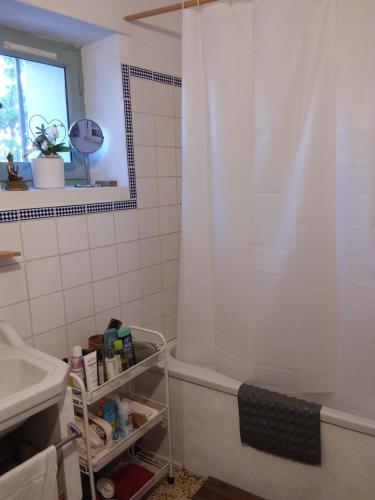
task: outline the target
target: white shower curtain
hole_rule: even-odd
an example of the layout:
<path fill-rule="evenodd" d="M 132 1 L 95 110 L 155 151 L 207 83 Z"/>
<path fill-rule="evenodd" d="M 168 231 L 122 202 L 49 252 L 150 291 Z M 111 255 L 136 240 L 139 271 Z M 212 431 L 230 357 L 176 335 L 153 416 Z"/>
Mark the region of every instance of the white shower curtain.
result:
<path fill-rule="evenodd" d="M 374 256 L 375 104 L 375 3 L 371 0 L 233 0 L 185 11 L 183 17 L 183 141 L 182 226 L 178 334 L 178 355 L 181 359 L 208 367 L 235 378 L 290 393 L 331 393 L 331 404 L 375 415 L 375 263 Z"/>

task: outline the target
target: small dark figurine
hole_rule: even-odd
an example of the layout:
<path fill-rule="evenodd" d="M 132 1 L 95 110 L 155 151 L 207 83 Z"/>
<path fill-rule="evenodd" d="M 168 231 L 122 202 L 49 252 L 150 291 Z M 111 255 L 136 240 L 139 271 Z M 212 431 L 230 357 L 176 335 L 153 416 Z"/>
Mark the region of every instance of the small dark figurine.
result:
<path fill-rule="evenodd" d="M 18 173 L 19 171 L 19 167 L 14 165 L 14 157 L 10 152 L 7 156 L 8 164 L 7 163 L 8 178 L 8 182 L 5 190 L 14 191 L 21 191 L 28 190 L 28 187 L 26 183 L 23 179 Z"/>

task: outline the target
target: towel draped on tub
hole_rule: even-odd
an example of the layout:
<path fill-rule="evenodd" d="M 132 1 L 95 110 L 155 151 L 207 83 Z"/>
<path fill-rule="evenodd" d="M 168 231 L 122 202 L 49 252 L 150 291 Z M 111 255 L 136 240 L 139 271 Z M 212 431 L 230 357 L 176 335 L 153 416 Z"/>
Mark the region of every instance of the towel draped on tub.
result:
<path fill-rule="evenodd" d="M 0 500 L 58 500 L 57 483 L 57 463 L 56 450 L 55 446 L 51 446 L 18 466 L 6 473 L 0 476 Z"/>
<path fill-rule="evenodd" d="M 241 441 L 257 449 L 283 457 L 309 464 L 316 465 L 321 465 L 320 414 L 321 406 L 317 404 L 284 395 L 243 383 L 239 388 L 238 397 Z"/>

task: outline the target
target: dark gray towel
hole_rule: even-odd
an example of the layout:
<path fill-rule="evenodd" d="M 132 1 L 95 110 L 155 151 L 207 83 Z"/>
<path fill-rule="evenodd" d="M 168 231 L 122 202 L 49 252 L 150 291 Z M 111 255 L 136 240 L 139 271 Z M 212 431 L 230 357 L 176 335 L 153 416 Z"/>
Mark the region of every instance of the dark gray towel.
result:
<path fill-rule="evenodd" d="M 241 442 L 263 451 L 309 464 L 316 465 L 321 464 L 320 417 L 320 405 L 284 395 L 243 383 L 239 389 L 238 398 Z"/>

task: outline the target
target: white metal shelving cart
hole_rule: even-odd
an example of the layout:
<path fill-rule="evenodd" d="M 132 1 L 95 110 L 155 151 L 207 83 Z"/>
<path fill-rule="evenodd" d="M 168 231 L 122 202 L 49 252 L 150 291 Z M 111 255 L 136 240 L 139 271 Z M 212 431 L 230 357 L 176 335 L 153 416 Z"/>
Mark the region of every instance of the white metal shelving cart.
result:
<path fill-rule="evenodd" d="M 73 394 L 73 403 L 82 413 L 84 429 L 85 451 L 80 450 L 80 471 L 89 476 L 91 496 L 92 500 L 96 499 L 94 473 L 98 472 L 117 457 L 129 449 L 129 454 L 126 461 L 130 463 L 138 463 L 152 472 L 153 476 L 139 491 L 132 496 L 131 500 L 138 500 L 157 483 L 164 475 L 168 473 L 168 481 L 173 484 L 173 466 L 170 419 L 168 374 L 168 360 L 166 346 L 166 341 L 163 335 L 156 331 L 134 326 L 130 326 L 132 336 L 136 348 L 148 351 L 144 358 L 135 365 L 91 391 L 87 391 L 81 379 L 74 374 L 70 374 L 80 388 L 80 393 Z M 160 361 L 164 368 L 165 390 L 165 402 L 158 402 L 133 393 L 129 394 L 130 398 L 148 407 L 151 413 L 146 422 L 135 430 L 127 437 L 113 442 L 98 453 L 93 454 L 89 441 L 86 437 L 89 433 L 89 407 L 107 395 L 117 390 L 151 368 Z M 135 451 L 133 445 L 144 435 L 162 421 L 166 422 L 167 426 L 169 455 L 167 459 L 163 459 L 145 450 L 139 450 Z"/>

